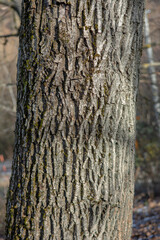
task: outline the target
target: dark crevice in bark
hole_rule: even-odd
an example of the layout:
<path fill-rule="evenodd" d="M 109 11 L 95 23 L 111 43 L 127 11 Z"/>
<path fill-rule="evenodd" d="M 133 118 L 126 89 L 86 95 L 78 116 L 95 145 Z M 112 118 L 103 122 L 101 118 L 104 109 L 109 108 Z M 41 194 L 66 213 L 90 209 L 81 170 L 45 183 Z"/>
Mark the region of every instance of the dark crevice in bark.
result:
<path fill-rule="evenodd" d="M 91 205 L 89 208 L 89 221 L 88 230 L 90 233 L 93 223 L 93 214 L 94 216 L 93 212 L 92 207 Z"/>
<path fill-rule="evenodd" d="M 40 235 L 39 239 L 42 240 L 44 239 L 44 225 L 45 211 L 43 205 L 41 205 L 40 216 L 40 221 L 39 225 L 40 231 Z"/>
<path fill-rule="evenodd" d="M 75 126 L 75 137 L 79 138 L 78 137 L 79 133 L 79 124 L 78 124 L 76 119 L 74 126 Z M 78 142 L 78 139 L 77 140 Z"/>
<path fill-rule="evenodd" d="M 73 231 L 73 240 L 78 240 L 77 237 L 77 228 L 76 224 L 74 224 Z"/>
<path fill-rule="evenodd" d="M 55 73 L 51 79 L 49 85 L 48 86 L 48 90 L 49 96 L 51 93 L 51 91 L 53 87 L 53 82 L 55 81 L 56 73 L 55 71 Z"/>
<path fill-rule="evenodd" d="M 63 153 L 64 157 L 63 170 L 63 176 L 65 176 L 66 172 L 66 166 L 68 158 L 68 152 L 66 144 L 66 143 L 63 139 Z"/>
<path fill-rule="evenodd" d="M 66 119 L 65 123 L 66 127 L 65 125 L 66 133 L 66 139 L 68 137 L 69 133 L 69 123 L 68 119 Z"/>
<path fill-rule="evenodd" d="M 55 173 L 55 169 L 54 160 L 54 156 L 53 147 L 51 147 L 51 156 L 52 162 L 51 160 L 52 168 L 52 173 L 54 179 Z"/>
<path fill-rule="evenodd" d="M 67 211 L 69 205 L 67 199 L 66 192 L 64 190 L 65 203 L 65 210 Z M 65 186 L 66 188 L 66 183 Z"/>
<path fill-rule="evenodd" d="M 66 189 L 68 189 L 67 179 L 66 175 L 64 178 L 65 188 Z M 67 202 L 66 192 L 64 192 L 66 199 L 66 204 Z"/>
<path fill-rule="evenodd" d="M 43 181 L 46 177 L 47 173 L 47 151 L 46 146 L 44 150 L 43 161 Z"/>
<path fill-rule="evenodd" d="M 63 72 L 63 78 L 62 83 L 62 87 L 64 94 L 66 94 L 65 87 L 66 86 L 67 74 L 64 70 Z M 68 70 L 68 66 L 67 64 L 67 69 L 65 70 Z"/>
<path fill-rule="evenodd" d="M 76 0 L 76 18 L 78 16 L 79 10 L 79 2 L 80 4 L 79 0 Z"/>
<path fill-rule="evenodd" d="M 46 197 L 46 206 L 48 206 L 50 202 L 50 195 L 51 197 L 50 189 L 50 185 L 48 181 L 48 179 L 46 179 L 46 188 L 47 192 Z"/>
<path fill-rule="evenodd" d="M 67 72 L 68 70 L 68 52 L 67 47 L 64 47 L 65 51 L 65 68 Z"/>
<path fill-rule="evenodd" d="M 85 12 L 85 10 L 82 10 L 82 26 L 85 26 L 86 17 Z"/>
<path fill-rule="evenodd" d="M 61 240 L 65 239 L 64 238 L 64 236 L 62 224 L 62 216 L 63 218 L 62 213 L 62 208 L 60 208 L 60 212 L 59 223 L 60 227 L 61 231 L 60 229 L 61 233 Z"/>
<path fill-rule="evenodd" d="M 38 205 L 40 200 L 39 198 L 40 196 L 40 189 L 38 175 L 39 175 L 38 166 L 37 164 L 36 170 L 35 181 L 37 186 L 36 189 L 36 205 Z"/>
<path fill-rule="evenodd" d="M 59 38 L 59 28 L 58 19 L 56 19 L 55 33 L 55 39 L 58 45 L 58 50 L 60 53 L 61 44 Z"/>
<path fill-rule="evenodd" d="M 50 221 L 51 231 L 51 235 L 55 234 L 54 233 L 54 224 L 52 218 L 52 216 L 50 216 Z"/>

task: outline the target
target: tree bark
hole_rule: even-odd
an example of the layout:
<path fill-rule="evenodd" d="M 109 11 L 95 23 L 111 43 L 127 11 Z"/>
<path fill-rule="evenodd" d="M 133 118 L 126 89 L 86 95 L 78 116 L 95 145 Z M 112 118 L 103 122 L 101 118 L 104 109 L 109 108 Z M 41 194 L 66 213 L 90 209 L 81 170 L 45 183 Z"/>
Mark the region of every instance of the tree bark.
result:
<path fill-rule="evenodd" d="M 130 240 L 132 217 L 132 205 L 134 190 L 134 152 L 135 130 L 135 107 L 142 42 L 143 0 L 126 0 L 120 1 L 112 0 L 87 0 L 27 1 L 22 2 L 22 17 L 21 22 L 17 85 L 18 90 L 17 103 L 17 117 L 15 135 L 15 146 L 12 173 L 8 195 L 6 236 L 8 240 L 14 239 L 77 240 L 108 240 L 115 239 Z"/>

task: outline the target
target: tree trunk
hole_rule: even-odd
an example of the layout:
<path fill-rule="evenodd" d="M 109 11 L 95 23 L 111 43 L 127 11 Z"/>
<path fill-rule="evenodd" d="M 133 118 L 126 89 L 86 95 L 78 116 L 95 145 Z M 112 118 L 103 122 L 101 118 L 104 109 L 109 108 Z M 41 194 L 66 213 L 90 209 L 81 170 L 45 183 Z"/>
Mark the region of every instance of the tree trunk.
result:
<path fill-rule="evenodd" d="M 145 44 L 149 46 L 148 48 L 147 46 L 147 54 L 149 65 L 149 67 L 148 67 L 151 83 L 152 97 L 154 112 L 156 127 L 157 132 L 157 136 L 160 140 L 160 105 L 159 90 L 157 78 L 156 74 L 156 70 L 154 64 L 153 49 L 152 49 L 150 33 L 149 22 L 148 17 L 148 13 L 146 9 L 145 16 L 144 34 L 145 40 Z"/>
<path fill-rule="evenodd" d="M 125 0 L 121 1 L 111 0 L 75 0 L 33 1 L 22 1 L 22 21 L 20 33 L 20 41 L 18 67 L 18 97 L 15 147 L 12 173 L 8 195 L 7 208 L 7 239 L 61 240 L 93 240 L 130 239 L 132 220 L 132 205 L 134 190 L 134 152 L 135 130 L 135 107 L 142 40 L 143 0 Z"/>

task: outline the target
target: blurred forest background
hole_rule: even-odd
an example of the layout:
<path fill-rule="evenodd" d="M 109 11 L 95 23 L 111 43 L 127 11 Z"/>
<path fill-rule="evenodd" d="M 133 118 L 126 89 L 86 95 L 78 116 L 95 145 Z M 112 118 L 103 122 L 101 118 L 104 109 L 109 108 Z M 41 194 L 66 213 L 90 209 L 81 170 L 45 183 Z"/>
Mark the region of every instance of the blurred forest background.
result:
<path fill-rule="evenodd" d="M 135 177 L 136 183 L 135 188 L 137 196 L 138 195 L 148 196 L 148 198 L 153 198 L 160 195 L 160 114 L 160 43 L 160 0 L 146 0 L 146 8 L 145 21 L 149 21 L 147 26 L 145 22 L 144 37 L 144 41 L 142 55 L 140 80 L 139 87 L 139 93 L 137 99 L 137 136 L 135 144 L 136 148 L 136 162 Z M 0 163 L 0 189 L 4 188 L 8 185 L 14 142 L 14 131 L 16 115 L 16 69 L 18 50 L 18 32 L 20 24 L 20 4 L 21 0 L 0 0 Z M 2 225 L 5 225 L 0 221 L 0 235 L 3 235 Z M 5 207 L 0 205 L 0 211 Z M 141 238 L 132 238 L 136 240 Z M 3 190 L 3 194 L 7 193 Z M 160 239 L 160 238 L 152 238 L 154 239 Z"/>

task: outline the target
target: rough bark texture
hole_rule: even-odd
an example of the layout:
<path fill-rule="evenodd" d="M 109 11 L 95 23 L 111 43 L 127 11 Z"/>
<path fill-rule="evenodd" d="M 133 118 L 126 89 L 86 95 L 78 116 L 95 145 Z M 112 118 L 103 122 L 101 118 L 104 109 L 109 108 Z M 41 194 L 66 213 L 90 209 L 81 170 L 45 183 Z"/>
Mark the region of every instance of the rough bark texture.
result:
<path fill-rule="evenodd" d="M 20 33 L 20 40 L 18 70 L 18 101 L 17 108 L 16 137 L 13 166 L 7 205 L 7 239 L 63 240 L 109 240 L 113 239 L 130 240 L 132 217 L 132 204 L 134 188 L 134 151 L 135 129 L 135 107 L 142 38 L 143 6 L 143 0 L 77 0 L 63 1 L 35 0 L 29 1 L 24 0 L 22 6 L 22 23 Z"/>

